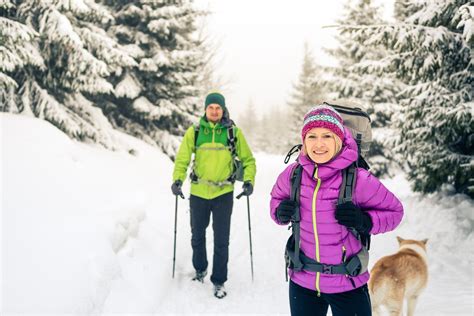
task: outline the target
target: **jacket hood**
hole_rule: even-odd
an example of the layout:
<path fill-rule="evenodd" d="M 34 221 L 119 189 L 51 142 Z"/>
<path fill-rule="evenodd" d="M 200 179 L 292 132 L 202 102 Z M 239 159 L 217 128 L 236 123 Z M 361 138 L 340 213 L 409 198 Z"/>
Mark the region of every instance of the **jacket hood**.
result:
<path fill-rule="evenodd" d="M 329 162 L 321 164 L 317 164 L 311 160 L 309 156 L 305 155 L 301 151 L 297 161 L 302 165 L 304 170 L 314 178 L 315 167 L 317 166 L 318 170 L 317 174 L 318 178 L 323 180 L 332 177 L 336 173 L 350 166 L 353 162 L 357 161 L 358 157 L 358 150 L 357 145 L 350 131 L 344 126 L 344 138 L 343 142 L 342 147 L 338 154 L 329 161 Z"/>

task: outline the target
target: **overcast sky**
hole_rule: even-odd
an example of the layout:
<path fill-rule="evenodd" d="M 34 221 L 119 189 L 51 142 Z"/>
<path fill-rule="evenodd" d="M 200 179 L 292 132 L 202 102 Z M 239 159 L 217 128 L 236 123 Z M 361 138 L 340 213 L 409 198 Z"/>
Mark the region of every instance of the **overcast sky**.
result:
<path fill-rule="evenodd" d="M 218 75 L 224 77 L 228 83 L 223 90 L 231 116 L 236 117 L 246 107 L 251 99 L 260 115 L 271 107 L 285 105 L 289 98 L 293 84 L 297 79 L 301 69 L 305 40 L 309 45 L 318 63 L 325 64 L 331 63 L 330 58 L 320 48 L 337 45 L 334 39 L 335 32 L 334 28 L 323 28 L 323 26 L 332 25 L 340 17 L 345 0 L 318 1 L 311 0 L 194 0 L 198 7 L 209 9 L 212 13 L 206 19 L 206 32 L 219 45 L 216 58 Z"/>

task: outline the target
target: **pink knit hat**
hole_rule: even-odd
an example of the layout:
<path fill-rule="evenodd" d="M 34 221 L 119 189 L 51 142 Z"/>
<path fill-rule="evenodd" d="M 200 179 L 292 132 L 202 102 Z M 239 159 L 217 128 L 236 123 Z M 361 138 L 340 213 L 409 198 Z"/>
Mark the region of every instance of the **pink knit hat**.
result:
<path fill-rule="evenodd" d="M 327 105 L 320 105 L 312 108 L 305 114 L 302 130 L 302 136 L 303 142 L 307 133 L 307 132 L 313 128 L 319 127 L 328 129 L 336 135 L 343 141 L 344 139 L 344 133 L 343 120 L 339 113 L 332 107 Z"/>

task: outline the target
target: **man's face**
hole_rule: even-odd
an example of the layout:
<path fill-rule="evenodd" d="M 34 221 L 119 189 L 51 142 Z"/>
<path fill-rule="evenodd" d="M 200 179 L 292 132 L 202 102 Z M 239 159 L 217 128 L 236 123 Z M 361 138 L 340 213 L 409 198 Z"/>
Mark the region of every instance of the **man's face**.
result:
<path fill-rule="evenodd" d="M 217 123 L 218 122 L 222 119 L 223 115 L 223 111 L 222 107 L 218 104 L 213 103 L 213 104 L 208 105 L 206 109 L 206 116 L 207 120 L 213 123 Z"/>

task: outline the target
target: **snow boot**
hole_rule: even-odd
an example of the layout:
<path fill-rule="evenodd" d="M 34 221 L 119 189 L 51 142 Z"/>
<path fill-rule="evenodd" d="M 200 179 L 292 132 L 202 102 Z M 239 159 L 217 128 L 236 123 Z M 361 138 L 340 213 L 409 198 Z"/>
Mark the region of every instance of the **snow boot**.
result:
<path fill-rule="evenodd" d="M 220 299 L 224 298 L 227 294 L 227 293 L 223 284 L 214 284 L 214 296 Z"/>
<path fill-rule="evenodd" d="M 202 283 L 204 282 L 204 279 L 207 274 L 207 270 L 201 271 L 197 271 L 197 269 L 195 275 L 192 280 L 194 281 L 198 281 Z"/>

